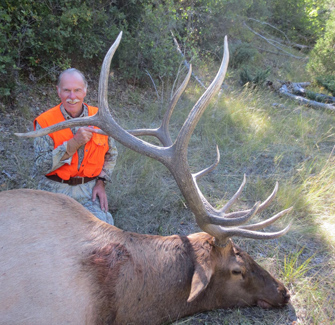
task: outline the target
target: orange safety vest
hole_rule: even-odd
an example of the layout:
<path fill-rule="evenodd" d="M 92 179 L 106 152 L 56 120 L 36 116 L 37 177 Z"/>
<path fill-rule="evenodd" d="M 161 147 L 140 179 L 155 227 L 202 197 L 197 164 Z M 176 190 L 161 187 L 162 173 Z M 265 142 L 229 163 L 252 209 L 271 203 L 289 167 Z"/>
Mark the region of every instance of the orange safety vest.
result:
<path fill-rule="evenodd" d="M 57 175 L 62 179 L 67 180 L 71 177 L 95 177 L 99 175 L 103 167 L 105 155 L 109 148 L 108 143 L 108 136 L 93 133 L 91 140 L 85 144 L 83 160 L 78 171 L 78 161 L 79 157 L 77 151 L 72 157 L 71 165 L 65 164 L 59 168 L 46 175 L 48 176 L 53 175 Z M 36 121 L 43 128 L 65 121 L 65 119 L 60 109 L 61 103 L 43 113 L 34 120 L 34 129 L 36 129 Z M 70 128 L 68 128 L 48 134 L 52 139 L 54 143 L 54 148 L 55 148 L 69 140 L 74 136 Z M 89 106 L 87 104 L 89 117 L 97 113 L 98 109 L 97 107 Z M 93 128 L 97 129 L 99 128 L 95 127 Z"/>

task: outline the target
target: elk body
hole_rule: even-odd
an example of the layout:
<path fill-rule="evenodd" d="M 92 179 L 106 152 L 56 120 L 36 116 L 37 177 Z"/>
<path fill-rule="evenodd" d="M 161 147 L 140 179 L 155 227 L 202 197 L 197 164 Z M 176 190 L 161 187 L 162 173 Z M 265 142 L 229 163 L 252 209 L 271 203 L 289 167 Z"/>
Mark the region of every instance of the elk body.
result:
<path fill-rule="evenodd" d="M 194 129 L 210 100 L 219 90 L 224 78 L 228 63 L 228 50 L 226 38 L 224 58 L 216 78 L 194 106 L 173 143 L 168 131 L 170 117 L 178 100 L 185 88 L 191 75 L 191 70 L 174 96 L 159 128 L 127 131 L 117 124 L 108 110 L 107 89 L 110 62 L 121 38 L 121 33 L 106 55 L 101 72 L 99 86 L 99 112 L 94 116 L 87 118 L 76 118 L 44 129 L 19 136 L 40 136 L 65 128 L 75 126 L 94 125 L 127 147 L 163 163 L 169 170 L 175 179 L 202 232 L 185 236 L 152 236 L 126 232 L 100 221 L 75 201 L 63 195 L 31 190 L 16 190 L 0 193 L 0 251 L 0 308 L 0 324 L 157 324 L 178 319 L 197 312 L 215 309 L 257 305 L 264 308 L 285 306 L 289 300 L 287 289 L 262 268 L 247 254 L 236 247 L 230 238 L 236 236 L 258 239 L 271 239 L 280 237 L 288 231 L 289 226 L 280 231 L 271 233 L 257 231 L 271 224 L 291 210 L 284 210 L 260 223 L 246 224 L 256 213 L 264 210 L 277 194 L 277 184 L 272 194 L 262 203 L 256 203 L 253 208 L 243 211 L 229 212 L 232 205 L 239 197 L 246 182 L 245 177 L 241 186 L 223 208 L 216 209 L 210 205 L 197 186 L 197 180 L 215 168 L 219 161 L 219 156 L 213 165 L 197 173 L 191 173 L 187 159 L 188 144 Z M 161 147 L 139 139 L 140 135 L 150 135 L 159 138 Z"/>
<path fill-rule="evenodd" d="M 0 193 L 1 218 L 0 311 L 0 324 L 160 324 L 202 311 L 240 306 L 281 307 L 289 301 L 289 295 L 283 285 L 253 261 L 251 257 L 229 241 L 225 247 L 219 247 L 214 244 L 213 237 L 206 233 L 197 233 L 187 236 L 173 236 L 163 237 L 126 232 L 105 223 L 96 218 L 75 201 L 63 195 L 31 190 L 16 190 Z"/>

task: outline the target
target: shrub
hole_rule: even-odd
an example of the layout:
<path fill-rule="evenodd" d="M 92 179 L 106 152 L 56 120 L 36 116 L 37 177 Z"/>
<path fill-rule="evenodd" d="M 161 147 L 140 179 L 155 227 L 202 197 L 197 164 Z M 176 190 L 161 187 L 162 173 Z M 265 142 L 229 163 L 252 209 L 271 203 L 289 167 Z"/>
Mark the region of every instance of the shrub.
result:
<path fill-rule="evenodd" d="M 313 91 L 309 90 L 306 91 L 306 96 L 308 99 L 323 103 L 334 103 L 334 97 L 328 96 L 324 94 L 317 93 Z"/>
<path fill-rule="evenodd" d="M 111 9 L 111 4 L 108 0 L 84 1 L 58 0 L 54 1 L 9 0 L 0 4 L 0 20 L 1 24 L 0 49 L 0 75 L 5 85 L 1 90 L 1 96 L 15 96 L 15 88 L 19 83 L 22 76 L 29 77 L 33 81 L 46 77 L 54 79 L 59 72 L 70 65 L 75 65 L 83 59 L 93 59 L 104 53 L 110 42 L 115 36 L 119 28 L 115 23 L 114 16 L 108 14 Z"/>
<path fill-rule="evenodd" d="M 155 5 L 149 1 L 148 3 L 142 2 L 140 9 L 141 9 L 137 21 L 132 21 L 129 27 L 129 32 L 122 42 L 124 50 L 122 52 L 122 59 L 119 60 L 120 69 L 125 78 L 141 79 L 149 73 L 155 78 L 168 77 L 174 77 L 176 70 L 182 59 L 176 50 L 173 41 L 171 33 L 172 30 L 178 30 L 178 24 L 180 24 L 173 1 L 171 0 L 161 4 Z"/>
<path fill-rule="evenodd" d="M 231 48 L 230 63 L 232 67 L 237 68 L 243 65 L 250 63 L 250 62 L 258 53 L 258 51 L 254 48 L 250 46 L 250 44 L 244 42 L 232 47 Z"/>
<path fill-rule="evenodd" d="M 335 13 L 333 10 L 330 17 L 327 22 L 324 35 L 320 38 L 318 40 L 315 46 L 310 55 L 310 59 L 307 67 L 309 72 L 316 76 L 325 75 L 330 75 L 335 76 L 335 58 L 334 54 L 335 38 Z"/>
<path fill-rule="evenodd" d="M 66 0 L 44 1 L 22 0 L 9 0 L 0 2 L 0 76 L 4 84 L 0 89 L 0 97 L 15 98 L 16 88 L 22 79 L 28 77 L 32 81 L 36 82 L 44 78 L 54 80 L 62 70 L 71 66 L 77 66 L 85 72 L 91 67 L 98 67 L 110 45 L 120 31 L 123 30 L 123 39 L 112 64 L 117 65 L 125 78 L 142 78 L 147 68 L 153 76 L 170 76 L 173 70 L 180 62 L 179 57 L 173 43 L 170 30 L 176 28 L 178 19 L 172 0 L 158 5 L 153 2 L 94 0 Z"/>
<path fill-rule="evenodd" d="M 316 80 L 319 85 L 323 87 L 333 95 L 331 96 L 335 96 L 335 75 L 325 75 L 327 76 L 322 76 L 316 77 Z"/>
<path fill-rule="evenodd" d="M 153 0 L 146 1 L 124 0 L 62 0 L 44 1 L 22 0 L 0 0 L 0 75 L 2 82 L 0 89 L 0 97 L 14 98 L 22 80 L 36 82 L 44 78 L 55 79 L 61 70 L 74 65 L 86 73 L 90 67 L 94 68 L 99 67 L 103 57 L 111 43 L 119 32 L 123 30 L 123 39 L 113 61 L 114 66 L 118 67 L 125 78 L 138 80 L 149 74 L 155 79 L 174 76 L 181 59 L 175 48 L 171 34 L 172 29 L 189 61 L 199 56 L 200 47 L 205 56 L 216 57 L 222 51 L 224 34 L 232 39 L 245 41 L 233 49 L 232 61 L 233 67 L 240 67 L 255 59 L 258 52 L 247 44 L 256 36 L 252 33 L 247 31 L 243 23 L 250 14 L 256 19 L 271 21 L 269 15 L 273 12 L 273 21 L 293 32 L 310 36 L 311 30 L 319 30 L 319 22 L 307 32 L 303 33 L 309 19 L 305 19 L 305 6 L 308 14 L 314 5 L 313 1 L 299 0 L 297 9 L 294 1 L 285 0 L 293 9 L 288 18 L 281 13 L 287 11 L 281 1 L 257 0 L 228 1 L 206 0 L 197 1 Z M 253 82 L 259 83 L 264 76 L 258 71 Z M 320 63 L 324 65 L 331 56 L 329 55 Z M 330 34 L 333 26 L 329 25 Z M 291 21 L 298 13 L 297 18 Z"/>
<path fill-rule="evenodd" d="M 252 69 L 249 67 L 243 67 L 240 73 L 240 81 L 242 85 L 251 84 L 249 85 L 255 86 L 259 86 L 263 85 L 269 75 L 271 71 L 271 68 L 263 69 Z"/>

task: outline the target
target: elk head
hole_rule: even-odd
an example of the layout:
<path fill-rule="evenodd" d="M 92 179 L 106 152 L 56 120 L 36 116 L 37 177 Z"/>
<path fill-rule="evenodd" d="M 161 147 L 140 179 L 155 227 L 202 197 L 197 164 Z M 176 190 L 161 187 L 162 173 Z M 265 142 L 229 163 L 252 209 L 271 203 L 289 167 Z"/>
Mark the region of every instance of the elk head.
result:
<path fill-rule="evenodd" d="M 108 108 L 107 92 L 109 71 L 112 58 L 121 40 L 122 32 L 121 32 L 107 53 L 103 62 L 99 82 L 99 110 L 97 114 L 90 117 L 71 119 L 44 129 L 23 134 L 16 134 L 19 136 L 36 137 L 48 134 L 68 127 L 93 125 L 100 128 L 99 132 L 110 136 L 128 148 L 159 161 L 167 167 L 175 179 L 189 207 L 194 214 L 198 225 L 205 232 L 215 238 L 214 242 L 217 247 L 231 245 L 229 238 L 235 236 L 257 239 L 270 239 L 277 238 L 285 234 L 289 229 L 290 225 L 278 232 L 263 232 L 257 231 L 271 224 L 278 219 L 289 212 L 291 208 L 284 210 L 260 223 L 243 225 L 257 213 L 261 212 L 268 206 L 275 196 L 278 188 L 277 183 L 272 193 L 263 203 L 257 202 L 253 208 L 241 211 L 228 212 L 233 203 L 238 199 L 246 182 L 245 176 L 239 189 L 222 208 L 216 209 L 208 202 L 198 187 L 197 181 L 216 167 L 219 162 L 219 151 L 217 147 L 217 159 L 211 166 L 197 173 L 191 173 L 187 158 L 187 149 L 192 134 L 197 124 L 210 101 L 218 92 L 224 79 L 228 65 L 229 56 L 227 36 L 224 41 L 224 56 L 217 75 L 211 84 L 193 107 L 174 141 L 171 139 L 168 128 L 171 115 L 190 78 L 192 69 L 190 68 L 186 77 L 174 95 L 163 118 L 161 126 L 156 129 L 139 129 L 126 131 L 114 120 Z M 162 145 L 157 146 L 137 137 L 143 135 L 149 135 L 158 138 Z M 239 273 L 232 271 L 234 276 L 243 278 L 243 267 Z"/>
<path fill-rule="evenodd" d="M 201 300 L 209 303 L 207 310 L 214 309 L 253 306 L 258 306 L 262 308 L 283 307 L 288 303 L 290 296 L 284 285 L 255 262 L 249 255 L 238 247 L 232 240 L 228 240 L 224 247 L 215 246 L 212 239 L 208 239 L 207 235 L 194 234 L 189 236 L 203 236 L 202 247 L 197 249 L 207 249 L 211 254 L 196 254 L 198 258 L 197 265 L 193 278 L 188 302 L 197 301 L 198 297 L 202 296 Z"/>

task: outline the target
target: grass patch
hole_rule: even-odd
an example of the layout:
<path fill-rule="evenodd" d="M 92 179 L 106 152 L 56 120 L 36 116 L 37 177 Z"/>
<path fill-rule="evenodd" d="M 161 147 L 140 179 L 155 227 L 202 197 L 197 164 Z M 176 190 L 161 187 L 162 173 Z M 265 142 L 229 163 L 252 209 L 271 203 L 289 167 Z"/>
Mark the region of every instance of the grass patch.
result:
<path fill-rule="evenodd" d="M 292 284 L 293 283 L 297 283 L 297 281 L 302 279 L 305 275 L 312 267 L 310 266 L 309 265 L 313 257 L 313 256 L 309 257 L 309 258 L 302 262 L 299 262 L 299 258 L 304 250 L 304 247 L 297 252 L 290 253 L 289 255 L 284 257 L 284 262 L 282 270 L 282 277 L 286 283 Z"/>
<path fill-rule="evenodd" d="M 256 243 L 249 241 L 241 241 L 241 247 L 246 248 L 255 259 L 264 262 L 269 269 L 291 288 L 293 304 L 282 310 L 266 311 L 251 308 L 228 311 L 215 311 L 191 317 L 174 324 L 290 324 L 294 321 L 302 324 L 334 321 L 334 314 L 328 304 L 334 304 L 334 291 L 328 288 L 334 287 L 334 268 L 329 268 L 334 251 L 330 238 L 334 217 L 334 208 L 331 199 L 334 195 L 335 176 L 332 150 L 335 142 L 333 128 L 335 117 L 331 114 L 301 106 L 297 106 L 286 100 L 279 99 L 275 94 L 260 90 L 243 89 L 224 92 L 210 105 L 195 131 L 190 144 L 189 153 L 190 164 L 195 172 L 209 165 L 215 158 L 215 145 L 218 144 L 221 154 L 221 161 L 217 169 L 200 182 L 199 186 L 213 204 L 218 206 L 227 201 L 239 186 L 243 174 L 247 173 L 248 183 L 242 196 L 234 209 L 250 206 L 254 201 L 263 200 L 270 194 L 276 181 L 280 182 L 279 192 L 275 203 L 259 219 L 293 205 L 295 209 L 287 219 L 294 220 L 292 231 L 284 237 L 272 243 Z M 117 175 L 122 171 L 125 185 L 135 177 L 139 187 L 135 183 L 128 193 L 128 201 L 122 194 L 122 204 L 118 208 L 116 216 L 117 223 L 122 222 L 121 228 L 130 228 L 134 230 L 136 225 L 140 231 L 159 234 L 184 233 L 197 230 L 197 225 L 190 226 L 194 221 L 186 208 L 178 190 L 165 169 L 148 158 L 140 157 L 133 153 L 123 152 Z M 190 108 L 190 104 L 195 102 L 201 91 L 196 85 L 192 90 L 187 90 L 178 107 L 173 122 L 172 129 L 174 134 L 183 121 Z M 137 118 L 152 120 L 144 111 Z M 283 106 L 271 105 L 280 101 Z M 282 248 L 278 252 L 278 242 Z M 139 210 L 139 204 L 144 205 Z M 321 269 L 328 269 L 325 273 Z"/>

